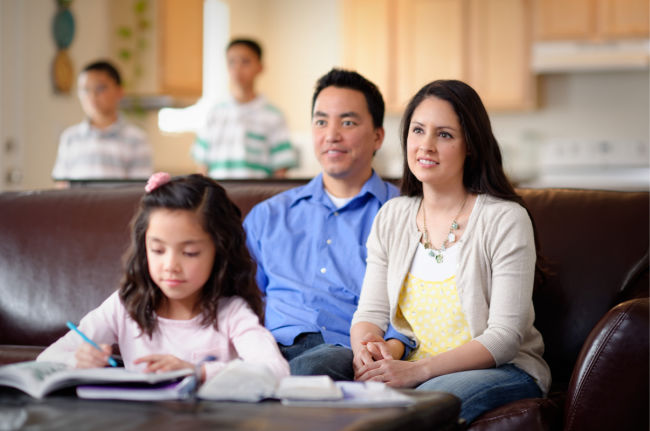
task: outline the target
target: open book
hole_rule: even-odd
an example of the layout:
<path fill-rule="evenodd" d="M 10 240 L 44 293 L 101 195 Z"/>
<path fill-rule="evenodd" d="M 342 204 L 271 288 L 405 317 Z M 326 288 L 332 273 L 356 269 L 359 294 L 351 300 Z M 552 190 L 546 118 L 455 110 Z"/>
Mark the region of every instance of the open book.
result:
<path fill-rule="evenodd" d="M 199 398 L 210 400 L 225 400 L 251 402 L 257 402 L 267 398 L 281 399 L 283 404 L 292 405 L 334 407 L 374 407 L 405 406 L 415 403 L 414 399 L 377 382 L 334 382 L 329 376 L 289 376 L 278 381 L 269 370 L 259 364 L 251 364 L 237 360 L 231 362 L 219 373 L 211 378 L 200 387 L 197 394 Z"/>
<path fill-rule="evenodd" d="M 27 361 L 6 365 L 0 367 L 0 386 L 7 386 L 15 388 L 24 392 L 35 398 L 42 398 L 50 393 L 63 388 L 74 387 L 81 385 L 114 384 L 141 384 L 145 386 L 179 381 L 188 376 L 193 376 L 195 370 L 189 369 L 179 370 L 162 373 L 144 373 L 127 370 L 123 368 L 103 368 L 81 369 L 72 368 L 63 363 Z"/>

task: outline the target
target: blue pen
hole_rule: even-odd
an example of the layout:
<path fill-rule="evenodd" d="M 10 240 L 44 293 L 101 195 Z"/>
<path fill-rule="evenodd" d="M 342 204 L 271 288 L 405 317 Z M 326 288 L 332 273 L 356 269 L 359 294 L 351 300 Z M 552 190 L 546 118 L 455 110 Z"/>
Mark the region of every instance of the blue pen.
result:
<path fill-rule="evenodd" d="M 99 345 L 89 338 L 82 332 L 71 322 L 67 321 L 66 325 L 67 323 L 68 328 L 74 331 L 81 336 L 83 340 L 98 350 L 103 352 L 103 351 Z M 108 363 L 113 367 L 117 367 L 118 365 L 114 358 L 113 359 L 110 355 L 108 358 Z"/>

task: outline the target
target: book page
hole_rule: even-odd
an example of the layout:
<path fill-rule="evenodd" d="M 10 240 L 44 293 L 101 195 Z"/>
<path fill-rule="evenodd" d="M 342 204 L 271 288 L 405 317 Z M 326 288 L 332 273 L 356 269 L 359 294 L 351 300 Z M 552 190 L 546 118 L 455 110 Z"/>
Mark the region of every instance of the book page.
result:
<path fill-rule="evenodd" d="M 62 363 L 50 362 L 46 362 L 26 361 L 7 365 L 0 367 L 0 385 L 12 387 L 23 391 L 33 397 L 39 398 L 43 396 L 42 392 L 42 388 L 46 386 L 48 380 L 51 376 L 65 371 L 71 368 L 67 365 Z"/>
<path fill-rule="evenodd" d="M 343 395 L 342 399 L 334 400 L 282 399 L 282 404 L 294 406 L 317 407 L 354 408 L 367 407 L 398 407 L 412 405 L 417 401 L 414 398 L 410 397 L 379 382 L 363 382 L 339 381 L 334 384 L 342 391 Z"/>
<path fill-rule="evenodd" d="M 270 370 L 262 364 L 253 364 L 244 362 L 240 360 L 233 360 L 226 365 L 226 367 L 203 384 L 198 391 L 197 397 L 210 400 L 224 400 L 250 402 L 256 402 L 273 396 L 277 383 L 276 379 Z"/>
<path fill-rule="evenodd" d="M 282 379 L 275 393 L 275 398 L 286 399 L 311 400 L 337 400 L 343 398 L 343 392 L 334 382 L 329 376 L 323 375 L 319 376 L 289 376 Z"/>

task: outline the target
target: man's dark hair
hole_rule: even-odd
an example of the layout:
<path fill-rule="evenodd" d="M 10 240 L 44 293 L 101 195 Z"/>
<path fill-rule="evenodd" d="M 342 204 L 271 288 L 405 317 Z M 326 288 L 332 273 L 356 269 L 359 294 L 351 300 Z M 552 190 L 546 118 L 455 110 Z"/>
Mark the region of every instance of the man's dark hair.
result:
<path fill-rule="evenodd" d="M 382 127 L 385 109 L 384 101 L 380 91 L 375 84 L 371 82 L 358 73 L 353 71 L 334 68 L 317 81 L 312 100 L 312 114 L 317 97 L 324 88 L 332 86 L 339 88 L 345 88 L 360 91 L 365 97 L 372 120 L 374 128 Z"/>
<path fill-rule="evenodd" d="M 121 77 L 117 69 L 114 65 L 107 61 L 102 60 L 91 63 L 87 65 L 83 68 L 82 72 L 95 71 L 101 71 L 109 75 L 110 78 L 115 81 L 118 86 L 122 85 Z"/>
<path fill-rule="evenodd" d="M 232 47 L 236 45 L 243 45 L 247 47 L 253 51 L 257 56 L 260 61 L 262 60 L 262 49 L 259 43 L 254 40 L 245 38 L 237 38 L 230 41 L 226 48 L 226 53 Z"/>

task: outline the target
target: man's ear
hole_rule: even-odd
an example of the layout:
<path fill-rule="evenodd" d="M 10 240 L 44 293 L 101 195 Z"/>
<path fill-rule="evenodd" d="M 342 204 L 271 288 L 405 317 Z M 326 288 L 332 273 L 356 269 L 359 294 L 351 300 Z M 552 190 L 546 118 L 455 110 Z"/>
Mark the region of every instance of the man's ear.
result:
<path fill-rule="evenodd" d="M 385 131 L 383 127 L 378 127 L 374 129 L 375 137 L 375 143 L 374 150 L 375 152 L 379 150 L 382 146 L 385 135 Z"/>

